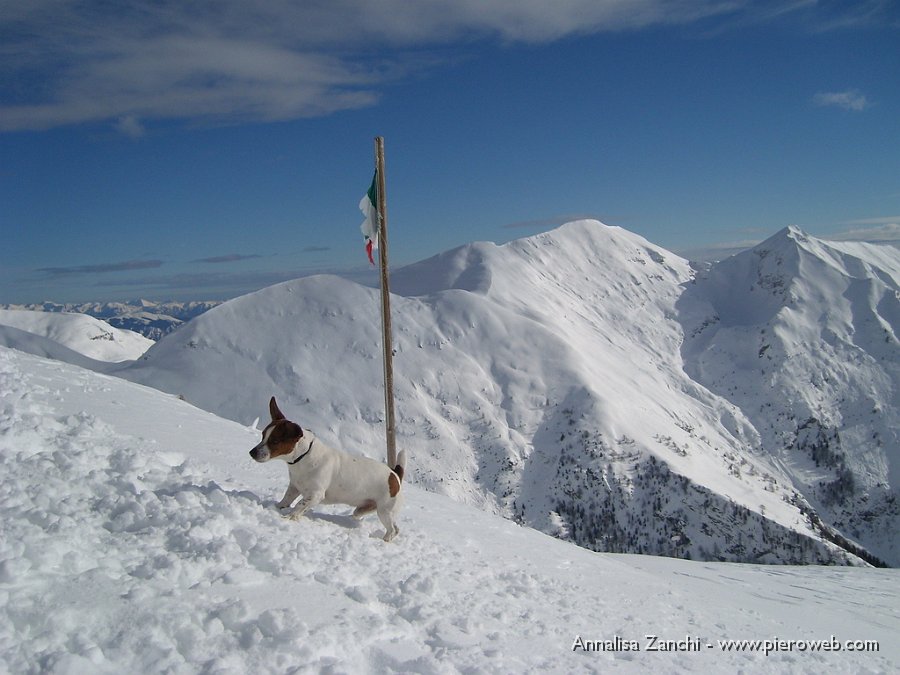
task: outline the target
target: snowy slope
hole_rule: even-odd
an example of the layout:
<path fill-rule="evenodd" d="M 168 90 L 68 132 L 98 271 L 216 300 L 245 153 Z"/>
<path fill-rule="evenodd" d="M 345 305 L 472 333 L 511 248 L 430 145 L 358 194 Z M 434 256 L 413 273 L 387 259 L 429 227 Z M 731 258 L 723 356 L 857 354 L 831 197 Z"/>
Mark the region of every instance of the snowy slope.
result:
<path fill-rule="evenodd" d="M 96 372 L 108 372 L 121 367 L 117 364 L 92 359 L 49 338 L 16 328 L 0 325 L 0 346 L 8 347 L 26 353 L 52 359 L 92 370 Z"/>
<path fill-rule="evenodd" d="M 796 228 L 787 228 L 754 248 L 717 265 L 688 289 L 678 305 L 688 338 L 683 349 L 687 371 L 700 383 L 731 401 L 746 414 L 760 434 L 762 444 L 776 456 L 795 484 L 823 518 L 894 565 L 900 564 L 900 404 L 900 261 L 896 248 L 860 243 L 826 242 L 809 237 Z"/>
<path fill-rule="evenodd" d="M 173 396 L 60 363 L 0 347 L 0 671 L 19 673 L 224 673 L 417 672 L 421 673 L 742 672 L 896 672 L 900 665 L 900 579 L 896 570 L 738 565 L 590 552 L 407 484 L 400 536 L 390 545 L 376 538 L 381 525 L 371 518 L 356 529 L 340 507 L 294 524 L 279 517 L 272 507 L 285 483 L 284 466 L 255 464 L 247 454 L 259 433 L 199 410 Z M 780 651 L 727 651 L 719 640 L 780 641 Z M 695 649 L 691 651 L 647 652 L 648 635 Z M 606 651 L 572 650 L 579 636 L 585 641 L 608 642 Z M 861 640 L 878 641 L 878 652 L 847 651 Z"/>
<path fill-rule="evenodd" d="M 687 262 L 634 234 L 590 220 L 504 245 L 474 243 L 398 271 L 392 276 L 398 442 L 412 456 L 412 480 L 423 487 L 597 550 L 647 553 L 709 559 L 774 562 L 860 562 L 827 540 L 838 540 L 792 484 L 788 471 L 765 450 L 756 429 L 738 407 L 694 381 L 685 371 L 678 303 L 693 274 Z M 184 397 L 201 407 L 247 425 L 270 395 L 277 395 L 285 412 L 332 444 L 381 457 L 383 438 L 380 339 L 377 291 L 338 278 L 321 276 L 284 283 L 226 303 L 202 315 L 158 343 L 121 375 Z"/>
<path fill-rule="evenodd" d="M 121 362 L 135 359 L 142 355 L 154 342 L 140 334 L 114 327 L 101 320 L 81 314 L 0 309 L 0 328 L 7 326 L 31 333 L 58 343 L 65 347 L 95 360 L 110 362 Z"/>

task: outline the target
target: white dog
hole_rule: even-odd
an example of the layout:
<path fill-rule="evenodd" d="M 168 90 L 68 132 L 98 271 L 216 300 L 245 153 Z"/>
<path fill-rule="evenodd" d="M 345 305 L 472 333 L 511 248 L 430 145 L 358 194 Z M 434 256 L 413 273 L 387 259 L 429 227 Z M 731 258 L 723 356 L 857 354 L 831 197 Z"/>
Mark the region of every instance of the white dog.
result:
<path fill-rule="evenodd" d="M 262 441 L 250 451 L 250 456 L 259 463 L 275 458 L 286 460 L 289 471 L 289 484 L 283 498 L 276 506 L 281 509 L 288 508 L 302 494 L 301 499 L 288 517 L 295 520 L 320 503 L 327 504 L 341 503 L 356 507 L 352 517 L 359 519 L 375 510 L 386 530 L 384 539 L 387 543 L 399 532 L 394 520 L 394 513 L 399 506 L 401 482 L 404 475 L 405 453 L 399 452 L 397 466 L 392 469 L 386 465 L 363 456 L 354 456 L 330 447 L 318 439 L 309 431 L 286 419 L 272 397 L 269 404 L 271 421 L 262 432 Z"/>

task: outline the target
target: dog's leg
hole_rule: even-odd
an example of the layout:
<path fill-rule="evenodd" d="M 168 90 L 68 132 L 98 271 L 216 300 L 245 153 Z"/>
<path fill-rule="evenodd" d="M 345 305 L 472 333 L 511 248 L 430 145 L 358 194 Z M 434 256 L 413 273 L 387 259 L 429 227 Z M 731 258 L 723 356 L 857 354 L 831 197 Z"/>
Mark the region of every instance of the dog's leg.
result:
<path fill-rule="evenodd" d="M 320 491 L 312 494 L 300 500 L 295 508 L 287 517 L 292 520 L 298 520 L 310 509 L 319 504 L 324 497 L 324 492 Z"/>
<path fill-rule="evenodd" d="M 369 500 L 356 508 L 353 512 L 352 517 L 359 520 L 376 510 L 377 506 L 376 502 L 373 500 Z"/>
<path fill-rule="evenodd" d="M 383 538 L 385 542 L 389 542 L 399 533 L 399 529 L 394 522 L 393 517 L 394 505 L 394 500 L 391 500 L 391 503 L 386 505 L 383 504 L 378 506 L 377 510 L 377 514 L 380 520 L 385 527 L 386 531 Z"/>
<path fill-rule="evenodd" d="M 281 509 L 289 507 L 301 492 L 290 483 L 282 499 L 276 506 L 276 508 Z"/>

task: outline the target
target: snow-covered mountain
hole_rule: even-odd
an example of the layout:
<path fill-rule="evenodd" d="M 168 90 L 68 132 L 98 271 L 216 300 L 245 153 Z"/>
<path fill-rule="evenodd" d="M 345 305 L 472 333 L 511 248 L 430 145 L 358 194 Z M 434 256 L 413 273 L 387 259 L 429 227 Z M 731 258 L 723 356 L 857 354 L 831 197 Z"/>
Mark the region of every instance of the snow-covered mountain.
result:
<path fill-rule="evenodd" d="M 141 299 L 126 302 L 55 303 L 49 302 L 21 305 L 0 305 L 1 309 L 13 309 L 48 312 L 61 312 L 86 314 L 103 320 L 115 327 L 139 333 L 154 341 L 171 332 L 183 323 L 218 305 L 219 301 L 160 302 Z"/>
<path fill-rule="evenodd" d="M 897 672 L 900 667 L 900 585 L 897 570 L 739 565 L 591 552 L 407 484 L 398 537 L 386 545 L 375 517 L 356 525 L 344 507 L 323 508 L 298 523 L 282 519 L 274 508 L 287 480 L 283 464 L 256 465 L 247 454 L 260 433 L 200 410 L 174 397 L 112 377 L 0 347 L 0 672 L 25 675 L 103 673 L 513 673 Z"/>
<path fill-rule="evenodd" d="M 755 406 L 778 405 L 759 390 L 740 399 L 718 375 L 736 367 L 734 352 L 709 350 L 704 338 L 729 310 L 751 325 L 773 318 L 776 299 L 728 291 L 751 272 L 747 263 L 726 261 L 696 281 L 688 262 L 630 232 L 583 220 L 547 233 L 501 245 L 473 243 L 395 272 L 392 277 L 398 443 L 410 453 L 413 480 L 421 486 L 596 550 L 648 553 L 706 559 L 777 562 L 859 562 L 866 546 L 898 565 L 897 551 L 874 537 L 899 530 L 891 509 L 896 493 L 896 369 L 884 368 L 884 389 L 873 390 L 868 371 L 849 376 L 824 375 L 827 359 L 819 359 L 817 377 L 834 382 L 832 396 L 873 401 L 872 417 L 885 416 L 870 432 L 882 437 L 882 454 L 853 445 L 865 426 L 842 442 L 843 469 L 858 466 L 845 458 L 856 452 L 870 459 L 874 478 L 854 498 L 884 505 L 873 528 L 847 527 L 842 508 L 866 518 L 835 486 L 832 507 L 801 476 L 803 451 L 785 451 L 785 446 L 819 447 L 805 418 L 797 420 L 790 437 L 770 432 Z M 383 436 L 378 292 L 336 277 L 318 276 L 284 283 L 228 302 L 205 313 L 161 341 L 120 375 L 183 396 L 201 407 L 246 424 L 253 420 L 273 393 L 287 413 L 331 443 L 381 457 Z M 898 255 L 863 246 L 860 260 L 885 287 L 898 288 L 891 271 Z M 896 364 L 897 317 L 884 293 L 876 316 L 891 329 L 880 356 Z M 777 365 L 778 349 L 770 343 L 762 357 L 799 391 L 816 388 L 819 381 Z M 779 268 L 803 287 L 819 288 L 819 278 L 806 276 L 809 265 Z M 756 250 L 783 240 L 811 240 L 790 229 Z M 836 419 L 817 415 L 827 435 Z M 803 325 L 825 329 L 829 322 L 808 320 Z M 839 250 L 817 241 L 815 252 Z M 841 361 L 835 368 L 851 371 L 854 362 Z M 865 294 L 855 286 L 855 307 Z"/>
<path fill-rule="evenodd" d="M 677 304 L 686 337 L 682 350 L 686 371 L 699 383 L 739 407 L 755 427 L 760 445 L 773 455 L 821 518 L 884 559 L 900 565 L 900 347 L 900 256 L 896 248 L 869 244 L 817 240 L 792 227 L 749 250 L 724 261 L 690 285 Z"/>
<path fill-rule="evenodd" d="M 121 362 L 137 359 L 155 342 L 140 334 L 115 327 L 101 320 L 82 314 L 0 309 L 0 344 L 48 356 L 48 347 L 40 340 L 30 340 L 30 344 L 39 346 L 39 352 L 29 348 L 17 331 L 23 331 L 66 348 L 94 360 L 104 362 Z M 53 357 L 63 360 L 72 361 L 60 355 Z M 12 332 L 8 328 L 17 329 Z"/>

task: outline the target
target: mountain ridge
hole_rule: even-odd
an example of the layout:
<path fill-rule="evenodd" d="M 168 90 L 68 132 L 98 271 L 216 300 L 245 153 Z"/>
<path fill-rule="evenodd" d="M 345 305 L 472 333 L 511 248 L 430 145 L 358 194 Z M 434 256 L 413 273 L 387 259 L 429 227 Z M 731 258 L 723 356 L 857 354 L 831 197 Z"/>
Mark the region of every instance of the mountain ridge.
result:
<path fill-rule="evenodd" d="M 576 221 L 542 234 L 498 245 L 481 241 L 465 245 L 392 272 L 398 443 L 412 456 L 410 476 L 423 487 L 595 550 L 756 562 L 900 562 L 897 547 L 897 412 L 898 256 L 895 249 L 817 240 L 790 226 L 747 252 L 697 272 L 686 260 L 630 232 L 594 221 Z M 219 305 L 158 342 L 134 364 L 116 369 L 117 375 L 183 396 L 198 406 L 246 424 L 260 415 L 262 403 L 275 394 L 290 414 L 331 443 L 380 458 L 384 425 L 378 291 L 337 277 L 317 276 L 285 282 Z"/>
<path fill-rule="evenodd" d="M 413 480 L 428 488 L 595 549 L 731 560 L 785 562 L 848 562 L 856 557 L 841 549 L 865 553 L 833 528 L 795 485 L 795 477 L 739 406 L 685 373 L 685 333 L 703 333 L 691 324 L 702 303 L 683 300 L 690 289 L 712 282 L 696 279 L 689 262 L 631 233 L 588 220 L 502 245 L 471 243 L 392 274 L 398 442 L 411 452 Z M 295 417 L 331 442 L 379 457 L 383 424 L 377 291 L 335 277 L 319 276 L 288 282 L 222 304 L 161 341 L 120 375 L 180 395 L 223 416 L 249 423 L 270 395 L 278 395 Z M 208 372 L 227 373 L 214 387 L 202 376 Z"/>
<path fill-rule="evenodd" d="M 786 467 L 788 475 L 826 520 L 855 537 L 861 537 L 879 555 L 898 563 L 896 533 L 900 524 L 896 495 L 900 472 L 900 374 L 898 340 L 900 333 L 900 261 L 895 248 L 859 243 L 817 241 L 796 228 L 786 228 L 759 245 L 712 268 L 684 293 L 681 301 L 687 337 L 682 352 L 690 376 L 747 412 L 765 447 Z"/>

